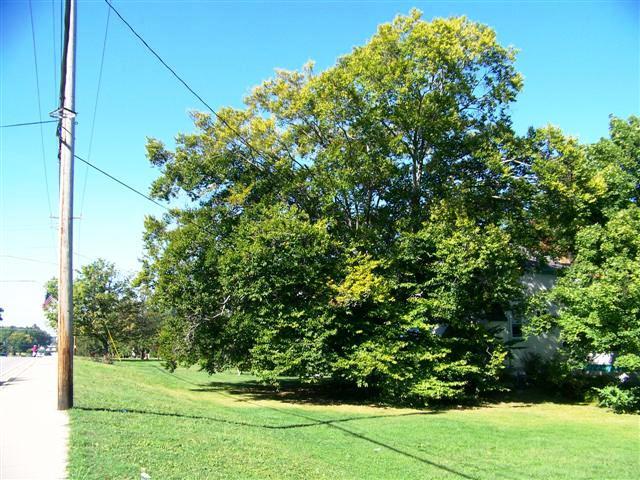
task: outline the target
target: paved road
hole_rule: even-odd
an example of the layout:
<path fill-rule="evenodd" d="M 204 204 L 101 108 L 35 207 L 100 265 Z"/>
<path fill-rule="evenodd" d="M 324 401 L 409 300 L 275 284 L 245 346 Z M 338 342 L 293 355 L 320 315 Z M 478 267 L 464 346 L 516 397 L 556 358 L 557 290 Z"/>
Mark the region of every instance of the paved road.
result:
<path fill-rule="evenodd" d="M 27 358 L 0 357 L 0 442 L 0 480 L 53 480 L 65 478 L 68 425 L 68 418 L 65 412 L 59 412 L 56 408 L 56 368 L 57 358 L 53 357 Z"/>
<path fill-rule="evenodd" d="M 20 357 L 16 357 L 10 356 L 6 357 L 0 356 L 0 382 L 5 381 L 13 375 L 14 375 L 22 369 L 27 367 L 31 362 L 32 358 Z"/>

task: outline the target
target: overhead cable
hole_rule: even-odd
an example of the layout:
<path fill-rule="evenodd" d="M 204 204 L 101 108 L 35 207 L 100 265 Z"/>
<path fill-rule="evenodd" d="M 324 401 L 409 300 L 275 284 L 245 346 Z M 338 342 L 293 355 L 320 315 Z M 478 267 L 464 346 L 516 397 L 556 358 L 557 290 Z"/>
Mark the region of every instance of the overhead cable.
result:
<path fill-rule="evenodd" d="M 46 264 L 55 265 L 57 266 L 58 264 L 53 262 L 25 257 L 9 255 L 1 254 L 3 255 L 0 255 L 1 258 L 7 258 L 19 260 L 32 262 Z"/>
<path fill-rule="evenodd" d="M 29 0 L 28 4 L 29 6 L 30 21 L 32 37 L 33 51 L 33 57 L 35 69 L 36 83 L 36 89 L 38 106 L 38 110 L 40 122 L 41 148 L 42 159 L 44 176 L 47 202 L 50 216 L 52 216 L 52 210 L 51 201 L 49 193 L 49 189 L 44 141 L 44 132 L 42 126 L 43 122 L 42 117 L 41 100 L 39 84 L 39 78 L 35 32 L 32 7 L 32 2 Z"/>
<path fill-rule="evenodd" d="M 81 157 L 74 153 L 74 157 L 88 166 L 99 172 L 114 181 L 140 196 L 144 198 L 165 210 L 170 211 L 170 209 L 166 206 L 161 204 L 149 196 L 141 192 L 135 188 L 129 185 L 123 181 L 117 178 L 93 164 L 87 160 Z"/>
<path fill-rule="evenodd" d="M 6 128 L 17 127 L 26 126 L 39 125 L 51 123 L 56 123 L 59 121 L 57 120 L 45 120 L 43 121 L 39 121 L 29 122 L 10 124 L 4 125 L 0 125 L 0 128 Z"/>
<path fill-rule="evenodd" d="M 83 158 L 75 154 L 74 155 L 75 158 L 124 187 L 168 212 L 173 214 L 170 208 L 166 206 L 161 204 L 155 200 L 151 197 L 143 193 L 137 189 L 129 185 L 125 182 L 119 179 L 100 168 Z M 206 226 L 194 221 L 194 224 L 208 234 L 215 235 L 215 233 L 208 229 Z"/>
<path fill-rule="evenodd" d="M 103 70 L 107 41 L 110 15 L 112 10 L 107 9 L 107 16 L 103 41 L 102 51 L 99 69 L 98 79 L 91 126 L 90 133 L 87 155 L 87 161 L 91 161 L 92 147 L 94 137 L 96 118 L 97 114 L 99 97 L 101 88 Z M 80 204 L 80 216 L 82 216 L 86 193 L 87 183 L 89 172 L 89 167 L 87 166 L 84 179 Z"/>
<path fill-rule="evenodd" d="M 112 4 L 109 0 L 104 0 L 110 8 L 130 30 L 142 43 L 146 48 L 182 85 L 196 98 L 223 124 L 233 133 L 237 136 L 240 141 L 250 150 L 259 154 L 269 157 L 273 160 L 279 161 L 273 154 L 261 150 L 252 145 L 247 139 L 224 118 L 220 115 L 170 66 L 145 40 L 119 12 Z M 309 168 L 302 164 L 290 155 L 293 162 L 302 168 Z M 264 170 L 264 165 L 250 162 L 253 165 Z"/>

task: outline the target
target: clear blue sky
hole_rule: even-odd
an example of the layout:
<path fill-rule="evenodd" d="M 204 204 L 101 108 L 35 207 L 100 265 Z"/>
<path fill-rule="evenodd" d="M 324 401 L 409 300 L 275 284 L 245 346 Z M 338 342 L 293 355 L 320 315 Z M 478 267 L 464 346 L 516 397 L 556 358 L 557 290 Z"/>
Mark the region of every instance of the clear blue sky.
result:
<path fill-rule="evenodd" d="M 114 5 L 214 108 L 227 105 L 238 107 L 251 87 L 272 76 L 274 68 L 296 69 L 312 58 L 321 70 L 333 64 L 337 57 L 366 42 L 379 25 L 417 6 L 427 18 L 462 14 L 495 28 L 500 43 L 520 49 L 517 64 L 526 84 L 512 112 L 516 130 L 523 133 L 528 127 L 551 123 L 589 143 L 607 134 L 608 114 L 624 117 L 640 113 L 639 1 L 413 1 L 114 1 Z M 46 172 L 50 188 L 46 191 L 39 126 L 0 130 L 0 306 L 5 307 L 5 324 L 45 324 L 40 307 L 44 296 L 43 283 L 57 272 L 56 222 L 50 218 L 47 196 L 56 216 L 58 181 L 55 124 L 44 126 Z M 145 192 L 156 175 L 143 156 L 146 136 L 154 136 L 172 145 L 175 134 L 192 130 L 187 111 L 203 108 L 139 43 L 115 16 L 111 16 L 91 161 Z M 76 214 L 83 218 L 75 222 L 76 267 L 99 256 L 115 262 L 124 271 L 135 272 L 142 250 L 143 215 L 162 210 L 107 179 L 76 164 Z M 0 124 L 39 120 L 28 0 L 1 0 L 0 5 Z M 77 129 L 76 153 L 87 157 L 107 8 L 101 0 L 78 2 Z M 59 0 L 32 0 L 43 117 L 56 107 L 54 53 L 59 47 Z M 86 196 L 82 199 L 86 177 Z"/>

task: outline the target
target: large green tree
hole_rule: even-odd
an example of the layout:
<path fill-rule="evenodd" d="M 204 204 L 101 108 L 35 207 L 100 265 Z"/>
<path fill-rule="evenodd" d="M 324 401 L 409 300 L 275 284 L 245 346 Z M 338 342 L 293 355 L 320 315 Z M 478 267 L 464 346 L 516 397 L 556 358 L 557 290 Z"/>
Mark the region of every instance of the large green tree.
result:
<path fill-rule="evenodd" d="M 521 78 L 514 68 L 514 50 L 499 45 L 492 29 L 462 17 L 424 22 L 417 10 L 381 26 L 369 42 L 339 59 L 335 66 L 317 74 L 310 63 L 298 72 L 281 71 L 250 93 L 243 110 L 221 109 L 214 116 L 194 112 L 195 133 L 178 135 L 174 151 L 168 150 L 160 140 L 148 140 L 148 159 L 162 171 L 151 190 L 156 199 L 189 198 L 192 205 L 146 221 L 146 255 L 140 280 L 154 292 L 154 302 L 171 313 L 163 329 L 161 349 L 169 364 L 200 362 L 211 371 L 234 364 L 272 380 L 279 375 L 297 375 L 310 382 L 327 377 L 376 390 L 390 397 L 415 401 L 474 396 L 494 385 L 505 352 L 481 324 L 519 295 L 520 251 L 513 245 L 523 229 L 519 185 L 508 153 L 520 148 L 510 128 L 508 108 L 521 86 Z M 449 331 L 442 337 L 432 332 L 443 324 Z"/>

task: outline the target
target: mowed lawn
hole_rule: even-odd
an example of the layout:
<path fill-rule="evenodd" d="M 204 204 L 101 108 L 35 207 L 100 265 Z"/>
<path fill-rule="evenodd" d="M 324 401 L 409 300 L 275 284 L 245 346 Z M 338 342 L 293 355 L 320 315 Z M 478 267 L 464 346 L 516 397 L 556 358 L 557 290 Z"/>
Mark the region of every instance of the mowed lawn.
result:
<path fill-rule="evenodd" d="M 588 479 L 636 479 L 640 470 L 640 416 L 616 415 L 590 405 L 503 403 L 476 408 L 435 411 L 402 409 L 290 399 L 285 393 L 275 395 L 260 389 L 250 376 L 229 374 L 210 376 L 195 369 L 179 369 L 171 375 L 156 362 L 130 361 L 107 365 L 84 360 L 75 360 L 76 407 L 71 412 L 70 479 L 139 479 L 143 467 L 153 480 L 182 479 Z"/>

